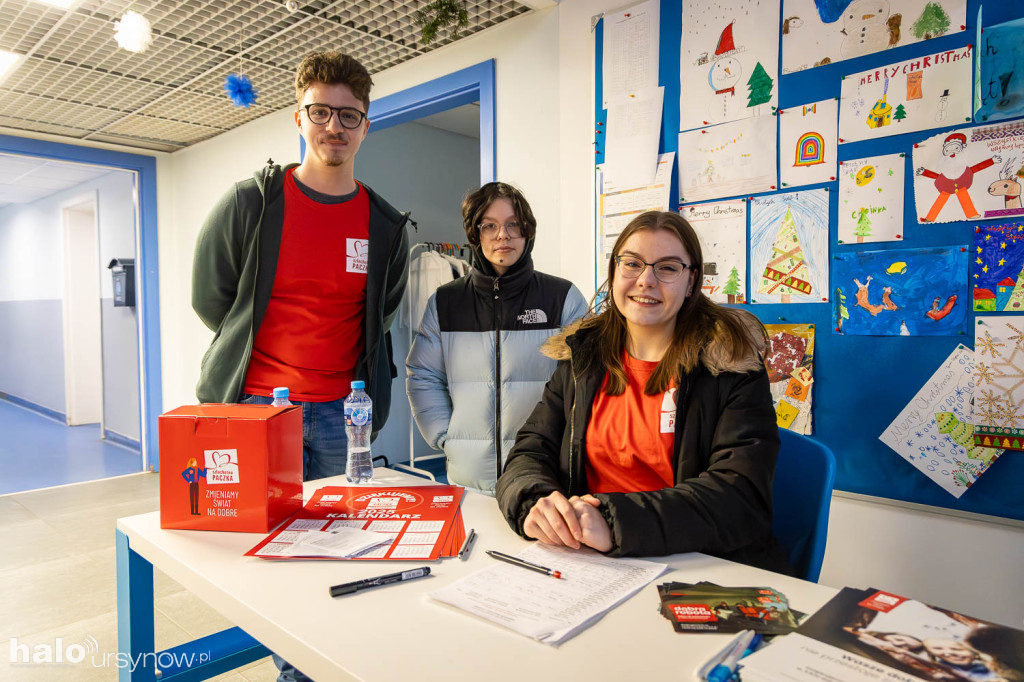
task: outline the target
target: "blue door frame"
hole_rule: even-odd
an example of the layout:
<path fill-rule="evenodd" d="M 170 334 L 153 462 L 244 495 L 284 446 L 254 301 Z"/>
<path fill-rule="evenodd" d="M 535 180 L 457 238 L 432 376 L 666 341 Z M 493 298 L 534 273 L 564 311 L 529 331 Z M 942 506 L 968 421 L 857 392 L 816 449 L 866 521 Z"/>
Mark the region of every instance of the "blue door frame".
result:
<path fill-rule="evenodd" d="M 131 172 L 135 174 L 138 223 L 137 236 L 137 282 L 141 295 L 137 296 L 140 336 L 140 436 L 143 469 L 156 465 L 158 415 L 162 412 L 162 388 L 159 299 L 156 164 L 154 157 L 0 134 L 0 152 L 46 158 L 54 160 L 98 165 Z"/>

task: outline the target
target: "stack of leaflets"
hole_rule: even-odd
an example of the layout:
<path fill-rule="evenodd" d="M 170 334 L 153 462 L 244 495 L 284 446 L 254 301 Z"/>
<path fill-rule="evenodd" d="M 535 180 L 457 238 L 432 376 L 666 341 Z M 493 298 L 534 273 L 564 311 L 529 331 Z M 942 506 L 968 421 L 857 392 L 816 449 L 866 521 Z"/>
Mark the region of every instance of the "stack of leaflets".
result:
<path fill-rule="evenodd" d="M 694 584 L 675 582 L 658 585 L 662 615 L 671 622 L 677 632 L 735 633 L 744 630 L 752 630 L 766 635 L 785 634 L 795 630 L 800 615 L 790 610 L 787 599 L 783 594 L 769 587 L 725 587 L 707 582 Z"/>
<path fill-rule="evenodd" d="M 748 682 L 784 680 L 788 682 L 838 680 L 854 682 L 881 680 L 903 682 L 922 680 L 933 682 L 1017 682 L 1024 679 L 1024 631 L 994 624 L 882 591 L 845 588 L 791 634 L 779 638 L 740 662 L 742 680 Z"/>
<path fill-rule="evenodd" d="M 459 505 L 464 488 L 438 485 L 407 487 L 330 486 L 318 489 L 307 504 L 246 554 L 264 559 L 283 560 L 308 559 L 345 559 L 430 560 L 455 556 L 466 536 Z"/>

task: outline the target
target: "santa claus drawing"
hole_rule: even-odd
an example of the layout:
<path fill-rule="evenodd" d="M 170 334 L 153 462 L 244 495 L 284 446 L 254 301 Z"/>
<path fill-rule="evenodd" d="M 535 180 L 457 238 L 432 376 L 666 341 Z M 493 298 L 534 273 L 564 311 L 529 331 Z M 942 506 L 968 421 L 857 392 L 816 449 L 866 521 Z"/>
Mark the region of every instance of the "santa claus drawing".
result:
<path fill-rule="evenodd" d="M 1001 157 L 997 155 L 973 165 L 968 165 L 963 153 L 967 145 L 966 135 L 960 133 L 952 133 L 945 138 L 942 149 L 943 157 L 940 161 L 938 170 L 930 170 L 919 166 L 914 174 L 934 180 L 934 185 L 939 194 L 926 216 L 920 222 L 934 222 L 951 195 L 955 194 L 966 218 L 970 221 L 981 217 L 974 205 L 969 193 L 975 174 L 1001 161 Z"/>

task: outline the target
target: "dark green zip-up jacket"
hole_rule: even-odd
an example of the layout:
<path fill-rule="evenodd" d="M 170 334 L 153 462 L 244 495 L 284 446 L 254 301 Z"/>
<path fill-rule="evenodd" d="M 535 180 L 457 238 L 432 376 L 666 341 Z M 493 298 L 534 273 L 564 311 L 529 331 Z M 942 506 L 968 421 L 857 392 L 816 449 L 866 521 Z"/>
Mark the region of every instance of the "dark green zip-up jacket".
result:
<path fill-rule="evenodd" d="M 241 398 L 253 343 L 268 306 L 276 270 L 284 219 L 284 179 L 287 168 L 269 162 L 251 178 L 237 183 L 219 201 L 205 221 L 198 238 L 193 263 L 192 306 L 205 325 L 216 333 L 203 359 L 196 395 L 201 402 L 235 403 Z M 408 277 L 408 238 L 405 227 L 409 216 L 396 210 L 364 184 L 369 197 L 369 242 L 364 351 L 356 365 L 356 376 L 364 380 L 373 404 L 373 437 L 383 427 L 389 414 L 392 378 L 398 374 L 393 363 L 389 330 L 405 291 Z"/>

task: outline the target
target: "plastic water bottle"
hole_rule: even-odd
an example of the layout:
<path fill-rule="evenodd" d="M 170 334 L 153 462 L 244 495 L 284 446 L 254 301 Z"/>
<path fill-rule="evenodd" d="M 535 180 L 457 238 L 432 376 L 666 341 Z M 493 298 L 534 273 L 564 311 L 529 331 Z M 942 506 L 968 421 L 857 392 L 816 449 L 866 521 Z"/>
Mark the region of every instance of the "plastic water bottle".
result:
<path fill-rule="evenodd" d="M 272 401 L 271 405 L 276 407 L 285 406 L 291 406 L 292 404 L 289 399 L 289 389 L 286 387 L 275 387 L 272 392 L 273 401 Z"/>
<path fill-rule="evenodd" d="M 346 477 L 350 483 L 365 483 L 371 481 L 373 476 L 373 469 L 370 440 L 372 425 L 372 401 L 365 391 L 365 383 L 361 381 L 351 381 L 351 392 L 344 401 L 344 411 L 346 424 L 347 450 Z"/>

